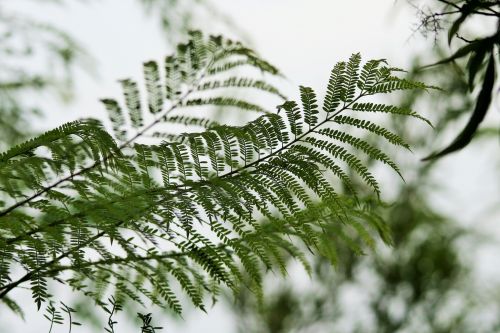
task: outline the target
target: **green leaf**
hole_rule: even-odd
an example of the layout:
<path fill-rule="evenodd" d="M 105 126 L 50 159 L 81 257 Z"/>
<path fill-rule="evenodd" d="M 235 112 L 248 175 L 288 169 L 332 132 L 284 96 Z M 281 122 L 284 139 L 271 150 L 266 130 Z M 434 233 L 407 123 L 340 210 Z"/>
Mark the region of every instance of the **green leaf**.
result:
<path fill-rule="evenodd" d="M 147 93 L 149 111 L 154 114 L 158 113 L 162 110 L 163 102 L 163 94 L 158 65 L 155 61 L 150 61 L 143 64 L 143 70 Z"/>
<path fill-rule="evenodd" d="M 471 12 L 462 12 L 459 18 L 453 22 L 453 23 L 448 32 L 448 44 L 451 45 L 451 42 L 456 33 L 459 31 L 460 27 L 462 24 L 466 19 L 470 13 Z"/>
<path fill-rule="evenodd" d="M 312 89 L 308 87 L 300 86 L 300 90 L 301 98 L 302 103 L 304 112 L 304 120 L 306 124 L 308 124 L 309 128 L 314 127 L 318 120 L 317 115 L 319 112 L 315 93 Z"/>
<path fill-rule="evenodd" d="M 481 67 L 483 63 L 484 58 L 485 58 L 487 53 L 492 51 L 493 50 L 486 47 L 481 47 L 483 48 L 480 48 L 475 52 L 471 54 L 469 61 L 467 65 L 468 71 L 468 80 L 469 90 L 472 91 L 474 87 L 474 80 L 476 75 L 478 71 Z"/>
<path fill-rule="evenodd" d="M 495 40 L 494 37 L 490 37 L 482 39 L 476 40 L 469 43 L 456 51 L 453 55 L 449 57 L 432 64 L 421 67 L 423 69 L 439 65 L 448 63 L 463 57 L 467 55 L 472 52 L 476 52 L 483 48 L 488 48 L 493 46 Z"/>
<path fill-rule="evenodd" d="M 459 150 L 468 145 L 471 141 L 480 124 L 484 118 L 491 102 L 495 78 L 494 58 L 491 54 L 486 71 L 482 87 L 477 100 L 475 108 L 468 122 L 462 131 L 448 147 L 438 152 L 432 154 L 422 159 L 424 161 L 433 160 Z"/>
<path fill-rule="evenodd" d="M 143 126 L 143 121 L 141 107 L 141 102 L 138 88 L 137 83 L 128 79 L 126 79 L 121 81 L 124 95 L 125 99 L 125 103 L 127 107 L 132 125 L 136 128 Z"/>

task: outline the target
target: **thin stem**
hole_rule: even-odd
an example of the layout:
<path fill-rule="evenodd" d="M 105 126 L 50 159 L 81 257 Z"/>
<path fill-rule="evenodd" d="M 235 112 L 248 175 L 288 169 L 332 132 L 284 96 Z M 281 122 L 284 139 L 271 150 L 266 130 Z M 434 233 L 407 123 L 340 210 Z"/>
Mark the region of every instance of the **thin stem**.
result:
<path fill-rule="evenodd" d="M 346 105 L 344 105 L 341 109 L 336 112 L 334 112 L 331 116 L 327 116 L 323 121 L 317 124 L 313 127 L 309 128 L 309 130 L 305 132 L 288 143 L 267 155 L 262 158 L 252 162 L 239 169 L 236 169 L 232 171 L 222 175 L 218 178 L 227 178 L 232 176 L 232 175 L 254 166 L 283 151 L 284 150 L 288 149 L 291 145 L 295 144 L 308 135 L 315 132 L 318 128 L 331 121 L 335 116 L 344 111 L 351 105 L 365 95 L 361 93 L 358 97 Z"/>
<path fill-rule="evenodd" d="M 443 16 L 455 14 L 460 13 L 459 9 L 454 11 L 442 12 L 438 13 L 434 13 L 431 15 L 436 16 Z"/>
<path fill-rule="evenodd" d="M 107 265 L 128 263 L 132 261 L 136 262 L 154 260 L 160 262 L 166 259 L 187 256 L 191 253 L 189 252 L 175 252 L 173 251 L 168 253 L 151 255 L 147 256 L 137 256 L 117 257 L 109 259 L 105 259 L 94 261 L 90 261 L 83 264 L 78 267 L 74 267 L 73 265 L 60 266 L 53 269 L 47 271 L 48 274 L 53 274 L 58 273 L 69 270 L 76 270 L 78 269 L 96 266 L 107 266 Z M 229 247 L 225 244 L 221 244 L 216 247 L 222 249 Z M 201 247 L 202 249 L 209 247 Z"/>
<path fill-rule="evenodd" d="M 56 262 L 58 262 L 63 259 L 67 257 L 72 253 L 77 250 L 83 247 L 88 245 L 101 237 L 107 233 L 105 231 L 101 231 L 91 238 L 84 243 L 77 247 L 62 253 L 57 257 L 50 261 L 49 261 L 33 270 L 27 273 L 19 279 L 11 283 L 5 285 L 0 288 L 0 299 L 6 296 L 8 292 L 9 292 L 18 285 L 29 280 L 36 274 L 42 271 Z M 121 222 L 116 225 L 117 228 L 124 222 Z"/>
<path fill-rule="evenodd" d="M 48 333 L 51 333 L 52 331 L 53 326 L 54 322 L 55 313 L 53 312 L 51 313 L 51 317 L 49 331 Z M 51 304 L 48 306 L 52 306 Z"/>
<path fill-rule="evenodd" d="M 490 13 L 483 12 L 479 10 L 475 10 L 471 11 L 471 13 L 488 16 L 497 16 L 500 14 L 494 10 L 490 7 L 485 7 L 481 9 L 483 9 L 492 12 Z M 446 0 L 437 0 L 440 2 L 444 3 L 457 9 L 457 12 L 462 12 L 463 8 L 456 4 L 450 1 Z M 454 12 L 450 12 L 451 15 Z M 437 15 L 439 14 L 434 14 Z"/>
<path fill-rule="evenodd" d="M 488 13 L 477 10 L 473 10 L 475 11 L 472 11 L 472 13 L 485 16 L 498 17 L 500 13 L 493 11 L 493 13 Z"/>
<path fill-rule="evenodd" d="M 7 293 L 19 285 L 29 280 L 36 274 L 42 271 L 63 259 L 68 257 L 73 253 L 78 250 L 83 248 L 92 243 L 103 236 L 108 232 L 105 231 L 101 231 L 94 236 L 83 243 L 64 252 L 57 257 L 50 261 L 46 263 L 27 273 L 23 276 L 17 280 L 9 284 L 0 287 L 0 300 L 7 295 Z M 115 225 L 114 228 L 118 228 L 125 223 L 121 221 Z M 179 233 L 175 233 L 180 237 L 187 239 Z M 85 267 L 89 266 L 84 264 L 84 268 Z M 81 268 L 82 266 L 77 267 Z M 48 271 L 47 273 L 52 272 Z M 181 227 L 180 225 L 177 226 Z"/>

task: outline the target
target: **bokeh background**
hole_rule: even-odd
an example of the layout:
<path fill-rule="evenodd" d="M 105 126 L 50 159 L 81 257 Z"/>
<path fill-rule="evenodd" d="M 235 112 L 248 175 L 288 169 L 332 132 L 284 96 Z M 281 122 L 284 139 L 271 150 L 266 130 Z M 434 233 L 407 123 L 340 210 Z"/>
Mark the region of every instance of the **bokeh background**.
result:
<path fill-rule="evenodd" d="M 431 69 L 415 75 L 429 83 L 443 87 L 446 92 L 396 96 L 400 103 L 406 103 L 434 121 L 436 129 L 404 123 L 394 124 L 416 147 L 412 153 L 402 153 L 396 157 L 406 178 L 406 184 L 392 174 L 380 172 L 385 200 L 393 204 L 387 208 L 386 216 L 394 231 L 394 247 L 379 246 L 376 252 L 360 256 L 340 252 L 342 259 L 335 270 L 319 259 L 315 259 L 315 274 L 311 279 L 296 263 L 290 263 L 289 277 L 286 281 L 270 273 L 266 281 L 267 295 L 265 304 L 259 309 L 251 296 L 243 293 L 236 300 L 229 296 L 205 313 L 188 309 L 183 318 L 175 318 L 156 309 L 139 309 L 143 312 L 154 312 L 154 321 L 169 332 L 500 332 L 500 163 L 498 126 L 500 121 L 498 94 L 482 128 L 486 128 L 468 148 L 432 164 L 420 162 L 422 157 L 449 142 L 467 120 L 464 114 L 472 108 L 473 97 L 466 90 L 463 73 L 449 66 Z M 417 65 L 428 64 L 451 52 L 444 41 L 447 33 L 423 36 L 419 30 L 418 6 L 425 6 L 425 2 L 353 0 L 349 1 L 307 0 L 185 0 L 181 1 L 167 0 L 0 0 L 2 69 L 18 68 L 11 73 L 3 69 L 2 82 L 18 75 L 29 84 L 18 91 L 1 89 L 2 145 L 79 118 L 92 117 L 106 120 L 100 98 L 120 95 L 118 80 L 129 77 L 140 80 L 142 62 L 152 59 L 161 60 L 191 28 L 244 40 L 284 73 L 283 92 L 295 99 L 299 83 L 323 91 L 333 64 L 359 51 L 365 59 L 386 58 L 394 66 L 410 69 Z M 20 291 L 18 295 L 25 298 L 25 321 L 0 306 L 0 332 L 48 332 L 49 325 L 27 295 Z M 133 315 L 125 313 L 118 317 L 118 332 L 138 332 L 138 324 Z M 101 321 L 74 328 L 75 332 L 101 332 L 105 324 L 104 316 Z M 471 34 L 491 30 L 490 22 L 471 22 Z M 81 315 L 93 307 L 88 304 L 81 304 Z M 56 327 L 52 332 L 66 332 L 66 327 Z M 15 120 L 18 125 L 14 129 L 6 126 Z"/>

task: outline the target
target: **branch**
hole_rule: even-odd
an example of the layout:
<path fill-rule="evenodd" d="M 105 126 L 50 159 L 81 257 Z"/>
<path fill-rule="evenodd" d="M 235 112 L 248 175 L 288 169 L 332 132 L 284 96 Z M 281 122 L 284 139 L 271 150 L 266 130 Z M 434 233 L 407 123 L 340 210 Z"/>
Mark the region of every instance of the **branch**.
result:
<path fill-rule="evenodd" d="M 84 243 L 74 249 L 69 250 L 61 254 L 57 257 L 50 261 L 49 261 L 33 270 L 27 273 L 19 279 L 11 283 L 5 285 L 0 288 L 0 299 L 4 298 L 10 291 L 22 283 L 30 280 L 32 276 L 42 271 L 48 267 L 61 260 L 67 257 L 72 253 L 77 250 L 93 242 L 107 233 L 104 231 L 102 231 L 97 234 L 88 240 Z M 123 224 L 125 222 L 121 222 L 117 225 Z"/>

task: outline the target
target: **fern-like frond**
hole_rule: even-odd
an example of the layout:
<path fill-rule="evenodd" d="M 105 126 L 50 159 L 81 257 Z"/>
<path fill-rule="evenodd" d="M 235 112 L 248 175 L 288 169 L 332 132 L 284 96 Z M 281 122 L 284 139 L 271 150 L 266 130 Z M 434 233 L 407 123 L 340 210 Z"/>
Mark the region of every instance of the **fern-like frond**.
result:
<path fill-rule="evenodd" d="M 402 115 L 414 117 L 424 121 L 431 126 L 433 125 L 429 120 L 408 108 L 404 108 L 391 105 L 387 105 L 374 103 L 368 102 L 370 103 L 353 103 L 352 110 L 356 111 L 373 112 L 390 113 L 388 114 Z M 412 89 L 411 87 L 406 89 Z"/>
<path fill-rule="evenodd" d="M 270 64 L 260 58 L 251 50 L 238 43 L 216 36 L 205 39 L 200 32 L 190 32 L 190 42 L 178 45 L 176 54 L 165 57 L 162 75 L 158 62 L 150 61 L 143 64 L 147 105 L 142 104 L 140 87 L 135 81 L 128 79 L 121 81 L 123 90 L 125 107 L 121 107 L 117 100 L 108 98 L 102 100 L 108 112 L 115 136 L 119 141 L 124 142 L 143 136 L 152 128 L 156 129 L 154 137 L 168 137 L 161 125 L 172 119 L 183 116 L 175 113 L 184 112 L 187 107 L 222 107 L 229 110 L 238 111 L 253 111 L 259 113 L 264 113 L 268 112 L 264 107 L 243 99 L 234 97 L 234 90 L 245 91 L 255 90 L 268 93 L 280 99 L 285 99 L 284 95 L 271 83 L 267 81 L 265 76 L 255 77 L 263 72 L 275 75 L 279 74 L 278 70 Z M 241 66 L 245 66 L 253 70 L 254 77 L 238 77 L 236 70 Z M 148 125 L 144 126 L 144 119 L 153 119 Z M 228 95 L 229 91 L 233 94 Z"/>
<path fill-rule="evenodd" d="M 339 124 L 345 124 L 368 131 L 372 133 L 380 136 L 384 138 L 389 142 L 394 145 L 401 146 L 409 150 L 410 150 L 410 146 L 398 135 L 388 130 L 383 127 L 373 123 L 367 120 L 359 119 L 350 117 L 350 116 L 339 115 L 335 117 L 334 116 L 333 121 Z"/>
<path fill-rule="evenodd" d="M 205 310 L 205 296 L 217 296 L 221 284 L 236 292 L 244 283 L 262 297 L 262 273 L 269 268 L 286 274 L 286 258 L 291 255 L 309 269 L 304 252 L 306 248 L 337 261 L 333 238 L 361 254 L 364 248 L 353 240 L 352 234 L 360 236 L 366 247 L 374 244 L 373 232 L 386 233 L 384 226 L 359 206 L 355 181 L 346 170 L 352 170 L 378 195 L 381 190 L 375 176 L 351 148 L 356 149 L 400 172 L 397 166 L 385 152 L 350 133 L 349 129 L 359 128 L 377 134 L 394 144 L 409 147 L 402 139 L 383 127 L 364 120 L 351 117 L 348 113 L 378 112 L 424 119 L 411 110 L 364 101 L 377 91 L 422 88 L 421 84 L 411 84 L 390 74 L 391 69 L 381 68 L 382 61 L 372 61 L 362 66 L 360 56 L 354 54 L 348 62 L 337 64 L 332 71 L 322 109 L 312 88 L 300 87 L 302 109 L 294 101 L 285 101 L 275 113 L 248 101 L 225 95 L 196 95 L 222 92 L 221 87 L 258 90 L 280 96 L 277 89 L 261 80 L 232 76 L 226 79 L 217 78 L 241 66 L 249 66 L 263 72 L 278 74 L 276 69 L 240 44 L 217 37 L 204 38 L 195 31 L 188 43 L 179 46 L 176 53 L 166 58 L 164 67 L 148 61 L 144 66 L 147 106 L 142 105 L 140 86 L 129 79 L 122 81 L 125 97 L 124 106 L 111 98 L 103 101 L 109 113 L 116 142 L 97 121 L 91 120 L 70 123 L 0 154 L 0 184 L 2 191 L 0 218 L 0 299 L 4 299 L 14 289 L 28 282 L 37 306 L 51 299 L 51 281 L 57 278 L 102 306 L 110 295 L 121 302 L 128 300 L 143 304 L 147 300 L 178 313 L 182 311 L 178 290 L 182 290 L 196 307 Z M 209 106 L 228 107 L 234 112 L 257 111 L 258 116 L 240 127 L 217 123 L 208 117 L 189 114 L 192 107 Z M 178 134 L 159 127 L 170 124 L 202 127 L 202 132 L 188 131 Z M 142 141 L 151 129 L 172 139 L 153 143 Z M 12 276 L 12 267 L 19 264 L 27 270 L 23 276 Z M 338 178 L 349 191 L 343 195 L 334 177 Z"/>
<path fill-rule="evenodd" d="M 382 162 L 388 165 L 402 177 L 401 173 L 397 165 L 392 161 L 390 157 L 379 149 L 371 145 L 365 141 L 361 139 L 344 132 L 327 128 L 319 131 L 319 133 L 328 137 L 332 139 L 337 140 L 350 145 L 363 151 L 371 158 Z"/>
<path fill-rule="evenodd" d="M 300 88 L 302 105 L 304 114 L 304 121 L 310 128 L 316 125 L 318 120 L 317 115 L 319 113 L 317 107 L 318 109 L 315 92 L 310 88 L 301 86 Z"/>

